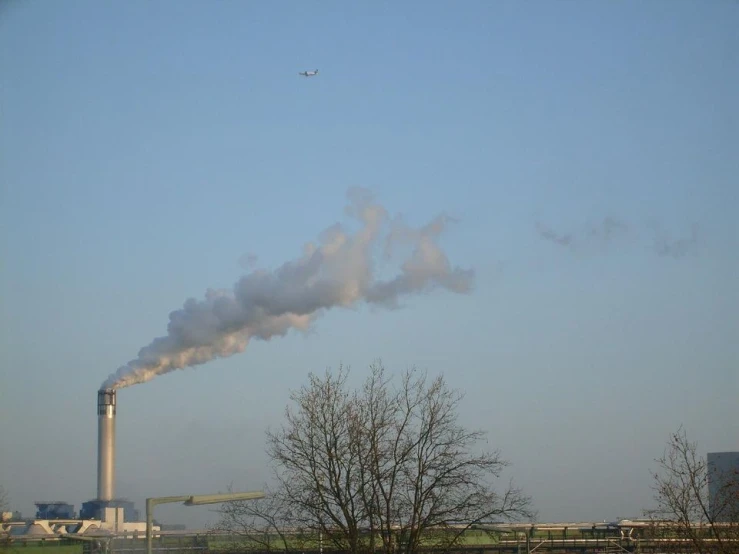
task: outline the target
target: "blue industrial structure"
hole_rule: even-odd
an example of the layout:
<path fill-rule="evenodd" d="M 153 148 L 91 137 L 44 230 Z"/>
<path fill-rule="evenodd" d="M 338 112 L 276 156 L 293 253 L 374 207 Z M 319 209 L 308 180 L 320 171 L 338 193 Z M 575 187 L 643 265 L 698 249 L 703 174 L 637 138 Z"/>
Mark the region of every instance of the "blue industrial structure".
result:
<path fill-rule="evenodd" d="M 124 514 L 124 521 L 129 522 L 135 522 L 140 521 L 138 510 L 135 510 L 134 503 L 125 499 L 101 500 L 95 499 L 83 503 L 80 512 L 80 519 L 93 519 L 102 520 L 105 507 L 123 508 Z"/>
<path fill-rule="evenodd" d="M 50 520 L 63 519 L 75 519 L 74 507 L 70 503 L 55 501 L 53 502 L 34 502 L 37 508 L 36 517 L 38 519 Z"/>

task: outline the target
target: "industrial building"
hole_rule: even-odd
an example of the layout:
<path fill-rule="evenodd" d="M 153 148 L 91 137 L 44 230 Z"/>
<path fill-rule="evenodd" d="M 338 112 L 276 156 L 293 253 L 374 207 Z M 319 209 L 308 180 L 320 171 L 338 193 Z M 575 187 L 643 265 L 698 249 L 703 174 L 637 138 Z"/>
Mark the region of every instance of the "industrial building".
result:
<path fill-rule="evenodd" d="M 715 452 L 707 454 L 709 490 L 709 508 L 712 520 L 716 522 L 729 522 L 739 520 L 739 451 L 732 452 Z"/>
<path fill-rule="evenodd" d="M 83 502 L 80 511 L 80 519 L 103 519 L 103 515 L 106 508 L 118 508 L 122 510 L 124 521 L 132 522 L 133 521 L 140 521 L 139 511 L 135 508 L 134 503 L 126 499 L 118 498 L 120 499 L 101 500 L 95 499 Z"/>
<path fill-rule="evenodd" d="M 69 503 L 57 501 L 51 502 L 35 502 L 36 508 L 37 506 L 36 518 L 46 520 L 69 519 L 75 519 L 74 507 Z"/>
<path fill-rule="evenodd" d="M 115 498 L 115 436 L 116 392 L 111 389 L 98 390 L 97 400 L 98 432 L 97 481 L 97 497 L 82 504 L 79 516 L 75 515 L 73 504 L 58 501 L 48 502 L 36 502 L 37 510 L 34 520 L 24 521 L 10 513 L 3 513 L 0 528 L 0 537 L 11 537 L 15 540 L 22 539 L 57 540 L 63 536 L 130 534 L 138 538 L 143 538 L 146 528 L 146 522 L 142 521 L 133 503 L 126 499 Z M 159 531 L 161 526 L 155 525 L 152 530 Z"/>
<path fill-rule="evenodd" d="M 97 392 L 98 443 L 97 448 L 97 497 L 82 503 L 78 516 L 72 504 L 60 501 L 35 502 L 37 509 L 34 519 L 24 520 L 19 512 L 0 512 L 0 539 L 24 545 L 38 542 L 45 544 L 71 539 L 81 541 L 117 539 L 141 543 L 146 536 L 147 522 L 141 520 L 139 511 L 135 509 L 134 503 L 124 498 L 117 498 L 115 494 L 115 426 L 117 406 L 116 390 L 103 388 Z M 163 532 L 181 535 L 186 532 L 183 526 L 169 526 L 169 530 Z M 161 537 L 162 527 L 155 519 L 150 528 Z"/>

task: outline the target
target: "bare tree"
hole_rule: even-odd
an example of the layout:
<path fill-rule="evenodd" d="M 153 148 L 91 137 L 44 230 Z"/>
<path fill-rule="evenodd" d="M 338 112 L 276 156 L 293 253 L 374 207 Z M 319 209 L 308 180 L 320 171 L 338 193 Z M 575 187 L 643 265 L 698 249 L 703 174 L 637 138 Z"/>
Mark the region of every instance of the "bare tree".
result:
<path fill-rule="evenodd" d="M 360 451 L 357 447 L 357 411 L 353 396 L 346 387 L 347 374 L 341 369 L 336 377 L 327 372 L 324 378 L 311 374 L 307 385 L 291 395 L 291 399 L 296 405 L 296 409 L 286 408 L 286 422 L 278 432 L 268 432 L 268 454 L 277 467 L 276 478 L 283 497 L 293 499 L 292 524 L 318 533 L 338 549 L 355 552 L 360 549 L 361 533 L 366 514 L 361 500 Z"/>
<path fill-rule="evenodd" d="M 463 397 L 460 392 L 449 389 L 442 376 L 428 382 L 425 375 L 412 370 L 404 373 L 399 390 L 391 389 L 382 365 L 373 365 L 358 405 L 362 411 L 358 445 L 367 481 L 363 489 L 366 493 L 365 505 L 371 528 L 380 533 L 382 551 L 412 553 L 431 540 L 438 547 L 450 547 L 457 543 L 464 532 L 473 525 L 494 518 L 498 520 L 530 516 L 529 499 L 518 489 L 510 486 L 500 495 L 491 486 L 491 478 L 497 477 L 508 464 L 497 451 L 473 454 L 474 446 L 484 438 L 484 432 L 466 429 L 457 423 L 457 409 Z"/>
<path fill-rule="evenodd" d="M 729 474 L 716 472 L 698 453 L 696 443 L 689 441 L 682 426 L 678 431 L 672 434 L 662 457 L 657 460 L 658 470 L 653 473 L 653 486 L 657 508 L 646 513 L 660 521 L 659 527 L 665 531 L 663 535 L 679 539 L 672 544 L 676 550 L 685 551 L 685 542 L 689 542 L 692 551 L 698 554 L 739 554 L 739 474 L 735 469 Z M 713 481 L 716 488 L 714 494 L 709 496 L 709 485 Z"/>
<path fill-rule="evenodd" d="M 351 391 L 347 383 L 348 371 L 340 367 L 336 375 L 328 371 L 322 377 L 310 374 L 309 383 L 291 395 L 293 405 L 286 408 L 285 423 L 278 429 L 267 433 L 268 453 L 274 464 L 276 481 L 275 500 L 288 508 L 280 511 L 282 525 L 318 536 L 329 545 L 354 554 L 379 550 L 387 554 L 413 554 L 425 545 L 448 548 L 457 543 L 465 530 L 479 522 L 508 520 L 530 516 L 530 501 L 521 491 L 510 484 L 500 493 L 493 488 L 493 482 L 509 464 L 496 452 L 475 452 L 484 433 L 465 429 L 458 421 L 457 411 L 463 395 L 449 388 L 442 376 L 429 381 L 425 374 L 412 370 L 404 372 L 398 386 L 394 386 L 381 364 L 374 364 L 362 388 Z M 240 513 L 230 527 L 236 527 L 244 518 Z M 262 516 L 251 511 L 245 519 Z"/>
<path fill-rule="evenodd" d="M 3 513 L 8 506 L 8 498 L 6 490 L 0 485 L 0 544 L 6 544 L 9 540 L 10 533 L 4 529 L 2 525 L 3 521 Z"/>

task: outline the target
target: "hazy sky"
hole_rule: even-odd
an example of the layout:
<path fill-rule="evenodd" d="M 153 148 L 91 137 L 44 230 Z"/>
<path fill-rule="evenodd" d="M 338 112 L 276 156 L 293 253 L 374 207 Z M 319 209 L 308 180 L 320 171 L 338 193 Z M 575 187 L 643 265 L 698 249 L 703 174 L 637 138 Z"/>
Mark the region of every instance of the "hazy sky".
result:
<path fill-rule="evenodd" d="M 251 343 L 244 353 L 123 389 L 118 394 L 117 492 L 134 500 L 143 512 L 145 496 L 259 489 L 268 476 L 263 431 L 279 422 L 290 390 L 305 384 L 308 372 L 350 363 L 356 382 L 378 356 L 393 372 L 415 364 L 466 392 L 462 421 L 488 431 L 489 443 L 513 463 L 510 474 L 532 496 L 541 520 L 636 518 L 651 503 L 650 474 L 669 434 L 682 424 L 702 451 L 739 450 L 739 107 L 739 3 L 732 0 L 396 2 L 10 1 L 0 3 L 0 234 L 2 243 L 0 369 L 0 477 L 14 508 L 32 516 L 35 500 L 65 500 L 79 506 L 96 495 L 96 390 L 105 378 L 166 330 L 169 313 L 211 288 L 229 288 L 253 267 L 271 269 L 300 255 L 304 244 L 344 217 L 347 188 L 366 186 L 389 211 L 418 226 L 443 211 L 456 219 L 439 242 L 454 265 L 475 270 L 474 289 L 467 295 L 443 290 L 405 298 L 403 309 L 334 309 L 316 320 L 311 332 Z M 198 526 L 215 520 L 209 508 L 158 507 L 158 518 Z M 297 72 L 318 67 L 320 76 L 305 80 Z"/>

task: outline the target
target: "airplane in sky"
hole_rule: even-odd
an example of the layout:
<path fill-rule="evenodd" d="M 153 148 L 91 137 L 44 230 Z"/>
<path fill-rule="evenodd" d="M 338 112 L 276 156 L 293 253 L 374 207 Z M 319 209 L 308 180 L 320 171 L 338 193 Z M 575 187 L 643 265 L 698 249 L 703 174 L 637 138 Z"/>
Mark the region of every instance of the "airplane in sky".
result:
<path fill-rule="evenodd" d="M 315 71 L 307 71 L 301 72 L 298 74 L 306 77 L 310 77 L 314 76 L 318 74 L 318 69 L 313 70 Z"/>

